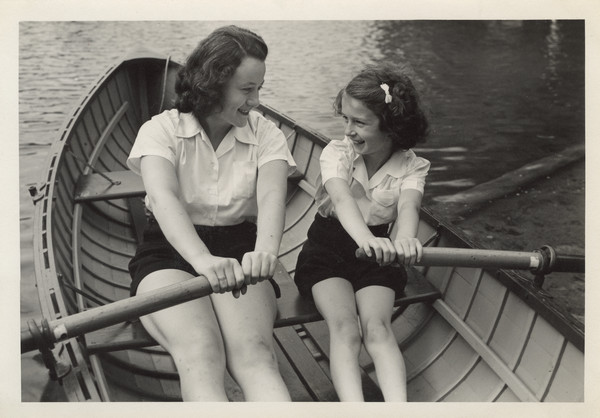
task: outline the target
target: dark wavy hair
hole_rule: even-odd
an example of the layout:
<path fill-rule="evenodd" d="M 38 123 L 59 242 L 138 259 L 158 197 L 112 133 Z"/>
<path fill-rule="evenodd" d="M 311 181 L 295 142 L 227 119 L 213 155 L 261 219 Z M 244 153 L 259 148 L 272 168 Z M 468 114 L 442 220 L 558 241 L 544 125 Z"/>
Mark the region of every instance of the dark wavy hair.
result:
<path fill-rule="evenodd" d="M 198 120 L 206 116 L 220 107 L 224 86 L 232 77 L 244 58 L 248 56 L 264 61 L 268 53 L 268 47 L 260 36 L 249 30 L 232 25 L 216 29 L 200 42 L 188 58 L 185 65 L 180 69 L 175 86 L 177 97 L 174 107 L 181 112 L 191 112 Z"/>
<path fill-rule="evenodd" d="M 379 127 L 383 132 L 387 132 L 393 143 L 394 151 L 400 149 L 406 150 L 425 140 L 429 132 L 429 123 L 420 103 L 418 94 L 412 82 L 406 73 L 395 66 L 387 64 L 368 65 L 346 85 L 338 94 L 333 104 L 336 116 L 342 115 L 342 107 L 341 102 L 344 94 L 360 101 L 379 118 Z M 389 91 L 392 98 L 391 103 L 385 103 L 386 94 L 381 87 L 382 82 L 389 86 Z"/>

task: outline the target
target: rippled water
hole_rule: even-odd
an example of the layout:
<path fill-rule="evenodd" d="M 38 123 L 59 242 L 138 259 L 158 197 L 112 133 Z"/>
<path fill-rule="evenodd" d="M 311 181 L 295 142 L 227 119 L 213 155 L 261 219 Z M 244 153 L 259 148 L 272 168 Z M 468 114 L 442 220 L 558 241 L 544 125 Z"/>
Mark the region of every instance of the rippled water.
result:
<path fill-rule="evenodd" d="M 453 193 L 497 177 L 506 172 L 584 140 L 584 26 L 582 21 L 467 21 L 253 21 L 235 23 L 254 30 L 262 35 L 269 46 L 266 81 L 260 100 L 333 138 L 342 136 L 341 122 L 332 116 L 331 100 L 348 79 L 365 64 L 380 60 L 389 60 L 408 67 L 430 112 L 433 129 L 431 138 L 416 151 L 432 161 L 425 202 L 433 196 Z M 180 63 L 201 38 L 226 22 L 21 22 L 19 32 L 19 121 L 21 265 L 21 322 L 40 316 L 34 283 L 31 240 L 33 206 L 26 187 L 41 178 L 46 154 L 65 116 L 102 71 L 129 49 L 143 45 L 156 51 L 169 54 Z M 37 401 L 47 381 L 47 373 L 33 354 L 22 357 L 22 400 Z"/>

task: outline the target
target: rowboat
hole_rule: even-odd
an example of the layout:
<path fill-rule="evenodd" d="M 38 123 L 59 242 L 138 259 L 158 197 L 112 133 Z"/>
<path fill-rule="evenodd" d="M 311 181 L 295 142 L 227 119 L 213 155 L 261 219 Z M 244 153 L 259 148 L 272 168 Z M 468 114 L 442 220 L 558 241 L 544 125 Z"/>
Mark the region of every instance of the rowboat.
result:
<path fill-rule="evenodd" d="M 34 228 L 35 273 L 43 320 L 30 322 L 21 337 L 21 352 L 39 350 L 51 376 L 61 384 L 69 401 L 180 401 L 179 379 L 170 356 L 145 333 L 137 318 L 146 313 L 209 294 L 210 289 L 204 277 L 192 278 L 189 283 L 130 298 L 127 265 L 133 254 L 146 221 L 143 204 L 144 189 L 140 178 L 127 170 L 125 162 L 141 124 L 174 102 L 174 82 L 179 65 L 168 58 L 145 50 L 130 54 L 104 72 L 68 118 L 51 149 L 43 179 L 30 190 L 35 205 Z M 554 305 L 541 286 L 544 275 L 552 271 L 582 271 L 583 259 L 557 255 L 549 246 L 529 252 L 480 250 L 457 230 L 426 209 L 422 210 L 418 236 L 427 248 L 421 264 L 410 269 L 406 294 L 395 303 L 394 331 L 406 362 L 409 401 L 426 402 L 451 401 L 489 401 L 580 402 L 584 401 L 584 326 Z M 318 158 L 328 139 L 264 104 L 257 109 L 283 130 L 299 170 L 289 178 L 285 230 L 276 277 L 282 293 L 274 336 L 281 373 L 295 401 L 337 401 L 329 370 L 327 328 L 313 306 L 300 298 L 292 281 L 296 259 L 315 214 L 314 196 L 319 172 Z M 360 357 L 365 395 L 369 401 L 382 401 L 371 359 L 363 352 Z M 244 399 L 233 380 L 228 377 L 228 395 L 232 401 Z"/>

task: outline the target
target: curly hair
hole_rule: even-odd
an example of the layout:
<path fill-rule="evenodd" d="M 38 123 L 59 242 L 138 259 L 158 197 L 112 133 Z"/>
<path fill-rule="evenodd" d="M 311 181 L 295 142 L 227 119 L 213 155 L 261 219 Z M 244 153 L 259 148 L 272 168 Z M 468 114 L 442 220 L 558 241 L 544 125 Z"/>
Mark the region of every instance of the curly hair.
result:
<path fill-rule="evenodd" d="M 175 88 L 177 95 L 174 107 L 181 112 L 187 113 L 191 111 L 198 120 L 220 108 L 224 86 L 231 78 L 245 57 L 250 56 L 265 61 L 269 50 L 262 37 L 249 30 L 232 25 L 216 29 L 207 37 L 201 41 L 189 56 L 185 64 L 178 73 Z"/>
<path fill-rule="evenodd" d="M 345 86 L 338 94 L 333 105 L 336 115 L 342 115 L 342 98 L 345 93 L 355 99 L 360 101 L 379 118 L 379 127 L 383 132 L 387 132 L 392 140 L 394 150 L 402 149 L 406 150 L 425 140 L 429 132 L 429 123 L 420 103 L 417 91 L 407 74 L 396 67 L 388 64 L 368 65 Z M 389 92 L 393 99 L 389 104 L 385 102 L 386 92 L 380 87 L 383 82 L 389 86 Z"/>

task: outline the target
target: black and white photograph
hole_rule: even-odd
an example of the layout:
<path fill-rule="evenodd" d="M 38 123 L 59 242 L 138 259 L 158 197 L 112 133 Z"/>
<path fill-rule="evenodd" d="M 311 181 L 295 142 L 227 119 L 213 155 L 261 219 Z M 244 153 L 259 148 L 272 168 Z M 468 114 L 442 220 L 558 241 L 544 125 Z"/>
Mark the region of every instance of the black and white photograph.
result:
<path fill-rule="evenodd" d="M 597 377 L 595 309 L 596 283 L 586 283 L 586 257 L 594 256 L 594 165 L 596 125 L 597 14 L 591 1 L 539 1 L 507 11 L 500 4 L 471 2 L 430 2 L 405 12 L 408 2 L 375 1 L 368 5 L 352 1 L 321 5 L 311 2 L 220 2 L 220 8 L 203 13 L 209 2 L 131 3 L 120 14 L 112 2 L 86 9 L 67 2 L 24 2 L 20 7 L 3 0 L 7 80 L 2 81 L 6 153 L 1 157 L 7 192 L 2 266 L 7 336 L 21 332 L 20 354 L 12 337 L 6 356 L 11 378 L 0 389 L 7 416 L 61 415 L 61 406 L 103 403 L 102 409 L 163 415 L 256 416 L 478 416 L 511 413 L 515 416 L 594 416 Z"/>

